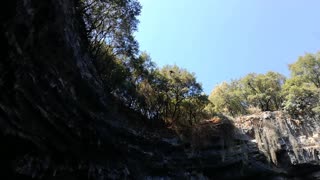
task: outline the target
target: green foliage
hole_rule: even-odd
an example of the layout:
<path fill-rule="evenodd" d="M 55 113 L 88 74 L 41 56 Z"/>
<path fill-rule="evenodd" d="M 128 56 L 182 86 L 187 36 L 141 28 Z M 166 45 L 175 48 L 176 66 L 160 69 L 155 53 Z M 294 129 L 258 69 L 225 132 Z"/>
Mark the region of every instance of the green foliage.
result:
<path fill-rule="evenodd" d="M 201 84 L 197 82 L 194 74 L 175 65 L 158 68 L 147 53 L 139 51 L 137 42 L 132 34 L 137 30 L 138 18 L 142 7 L 137 0 L 81 0 L 81 11 L 86 29 L 91 51 L 95 58 L 94 63 L 108 93 L 111 94 L 126 106 L 150 119 L 160 120 L 170 125 L 182 127 L 191 126 L 203 119 L 222 113 L 233 116 L 262 111 L 275 111 L 283 108 L 292 115 L 312 115 L 320 112 L 320 53 L 314 54 L 307 54 L 289 66 L 291 77 L 287 82 L 283 75 L 275 72 L 269 72 L 265 74 L 258 74 L 252 73 L 238 80 L 234 80 L 229 83 L 223 82 L 214 89 L 208 98 L 203 92 Z"/>
<path fill-rule="evenodd" d="M 283 92 L 286 96 L 285 95 L 286 100 L 284 104 L 284 109 L 290 114 L 294 116 L 303 115 L 312 115 L 313 113 L 313 108 L 316 108 L 316 104 L 318 103 L 319 95 L 318 97 L 319 92 L 317 92 L 318 90 L 313 85 L 306 83 L 302 83 L 296 84 L 294 83 L 294 79 L 290 79 L 284 88 Z"/>
<path fill-rule="evenodd" d="M 298 77 L 306 81 L 307 82 L 313 83 L 317 88 L 320 88 L 320 52 L 316 54 L 306 54 L 305 56 L 299 57 L 298 61 L 288 66 L 291 72 L 291 75 L 294 79 L 294 77 Z"/>
<path fill-rule="evenodd" d="M 82 5 L 81 10 L 86 27 L 88 37 L 91 41 L 91 46 L 93 53 L 97 54 L 100 52 L 102 43 L 106 45 L 105 47 L 115 55 L 124 55 L 129 57 L 133 56 L 138 53 L 138 42 L 134 39 L 133 32 L 137 30 L 137 25 L 139 22 L 137 18 L 141 11 L 141 7 L 140 3 L 136 0 L 82 0 Z"/>
<path fill-rule="evenodd" d="M 194 74 L 190 73 L 186 70 L 178 67 L 179 66 L 165 66 L 160 70 L 160 74 L 164 83 L 159 90 L 164 100 L 163 105 L 163 112 L 164 118 L 168 124 L 192 125 L 201 119 L 203 111 L 208 102 L 207 96 L 203 94 L 202 86 L 197 82 Z"/>
<path fill-rule="evenodd" d="M 205 106 L 209 103 L 208 98 L 203 92 L 202 87 L 196 80 L 195 75 L 177 66 L 166 66 L 161 69 L 157 68 L 155 64 L 147 53 L 143 52 L 136 58 L 121 60 L 116 57 L 108 55 L 108 53 L 103 53 L 97 66 L 106 86 L 107 84 L 107 90 L 117 98 L 126 106 L 142 114 L 150 119 L 153 119 L 163 121 L 168 125 L 179 126 L 190 126 L 202 119 L 205 116 L 204 111 Z"/>
<path fill-rule="evenodd" d="M 255 107 L 259 107 L 262 111 L 271 111 L 280 110 L 283 99 L 281 95 L 281 88 L 285 81 L 285 77 L 282 75 L 278 73 L 273 72 L 269 72 L 265 74 L 250 74 L 245 77 L 241 80 L 241 85 L 242 83 L 244 93 L 247 95 L 247 103 Z"/>
<path fill-rule="evenodd" d="M 213 104 L 208 106 L 212 106 L 214 112 L 220 112 L 234 116 L 240 114 L 245 114 L 246 112 L 246 106 L 244 102 L 243 94 L 239 85 L 239 81 L 233 81 L 229 84 L 225 82 L 224 82 L 216 87 L 212 92 L 209 97 L 209 99 L 212 103 Z"/>
<path fill-rule="evenodd" d="M 320 105 L 319 101 L 320 95 L 319 97 L 320 89 L 320 72 L 319 66 L 320 64 L 319 53 L 315 54 L 307 54 L 303 57 L 299 57 L 298 61 L 288 66 L 291 72 L 291 77 L 285 84 L 282 93 L 285 97 L 284 109 L 290 114 L 295 117 L 300 116 L 314 116 L 315 114 L 319 114 Z"/>
<path fill-rule="evenodd" d="M 273 111 L 283 109 L 293 116 L 312 116 L 320 114 L 320 53 L 316 54 L 307 54 L 301 57 L 294 63 L 288 66 L 291 72 L 291 76 L 288 80 L 281 74 L 273 72 L 269 72 L 265 74 L 258 74 L 252 73 L 238 80 L 231 81 L 231 83 L 222 83 L 213 90 L 209 97 L 209 98 L 212 103 L 207 106 L 206 110 L 210 112 L 220 112 L 234 116 L 248 113 L 254 109 L 256 112 L 258 107 L 262 111 Z"/>
<path fill-rule="evenodd" d="M 281 88 L 285 81 L 285 77 L 278 73 L 273 72 L 269 72 L 265 74 L 256 74 L 252 73 L 238 80 L 234 80 L 229 83 L 224 82 L 215 88 L 210 95 L 209 100 L 213 103 L 212 107 L 215 112 L 220 112 L 234 116 L 248 113 L 248 108 L 257 107 L 264 111 L 272 111 L 279 110 L 283 101 L 283 98 L 281 94 Z"/>

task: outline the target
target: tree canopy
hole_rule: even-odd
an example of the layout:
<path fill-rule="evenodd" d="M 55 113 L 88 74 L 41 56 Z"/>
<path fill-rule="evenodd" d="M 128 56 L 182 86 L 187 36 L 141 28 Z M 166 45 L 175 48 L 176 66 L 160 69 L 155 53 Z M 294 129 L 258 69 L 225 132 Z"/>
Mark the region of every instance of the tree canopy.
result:
<path fill-rule="evenodd" d="M 289 65 L 289 69 L 291 72 L 291 76 L 287 80 L 285 76 L 275 72 L 269 72 L 265 74 L 261 74 L 251 73 L 238 80 L 234 80 L 229 83 L 225 82 L 215 87 L 209 97 L 211 104 L 206 108 L 212 111 L 219 112 L 235 116 L 250 113 L 250 108 L 257 108 L 261 111 L 269 111 L 284 110 L 294 117 L 303 116 L 310 116 L 319 115 L 320 111 L 320 73 L 319 69 L 320 65 L 320 53 L 314 54 L 307 54 L 304 56 L 299 57 L 297 61 Z"/>
<path fill-rule="evenodd" d="M 273 72 L 269 72 L 265 74 L 257 74 L 253 73 L 249 74 L 242 78 L 238 80 L 234 80 L 229 83 L 224 82 L 216 87 L 212 92 L 209 97 L 210 100 L 213 104 L 215 111 L 222 112 L 229 114 L 233 116 L 243 114 L 247 114 L 250 107 L 255 107 L 259 108 L 263 111 L 270 111 L 279 110 L 283 101 L 281 94 L 281 88 L 285 81 L 285 77 L 279 73 Z"/>
<path fill-rule="evenodd" d="M 320 53 L 314 54 L 307 54 L 304 56 L 299 57 L 297 61 L 289 66 L 291 73 L 291 77 L 285 84 L 283 88 L 283 92 L 282 92 L 285 97 L 284 109 L 290 113 L 291 115 L 296 116 L 307 115 L 312 116 L 320 113 L 320 102 L 319 98 L 320 90 L 320 61 L 319 57 Z"/>
<path fill-rule="evenodd" d="M 82 0 L 82 6 L 81 8 L 88 36 L 91 41 L 91 48 L 94 53 L 98 53 L 101 49 L 101 45 L 104 44 L 104 48 L 108 48 L 108 50 L 116 55 L 121 55 L 132 56 L 138 54 L 138 43 L 134 37 L 133 32 L 137 30 L 137 26 L 139 22 L 137 18 L 141 11 L 141 7 L 140 3 L 136 0 Z"/>
<path fill-rule="evenodd" d="M 294 63 L 288 66 L 292 76 L 287 79 L 283 74 L 271 71 L 264 74 L 251 73 L 241 78 L 220 84 L 214 88 L 209 97 L 203 93 L 202 85 L 196 80 L 195 74 L 175 65 L 169 65 L 159 68 L 152 60 L 148 52 L 140 52 L 138 44 L 133 34 L 137 29 L 138 21 L 137 17 L 141 11 L 141 6 L 137 0 L 82 0 L 80 8 L 90 44 L 89 48 L 95 58 L 94 63 L 105 86 L 106 91 L 111 94 L 124 105 L 150 119 L 161 121 L 168 125 L 191 126 L 201 120 L 220 113 L 234 116 L 252 113 L 252 109 L 257 109 L 261 111 L 275 111 L 283 109 L 294 116 L 304 114 L 313 115 L 320 112 L 319 90 L 320 86 L 320 53 L 303 55 Z"/>

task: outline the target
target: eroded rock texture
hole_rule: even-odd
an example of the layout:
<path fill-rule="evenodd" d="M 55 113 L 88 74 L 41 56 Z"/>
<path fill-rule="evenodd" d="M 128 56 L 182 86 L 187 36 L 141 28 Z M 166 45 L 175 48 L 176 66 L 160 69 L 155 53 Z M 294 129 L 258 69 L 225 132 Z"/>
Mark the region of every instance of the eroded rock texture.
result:
<path fill-rule="evenodd" d="M 319 171 L 320 157 L 320 147 L 319 128 L 320 130 L 319 120 L 315 117 L 302 117 L 298 119 L 294 119 L 282 112 L 279 111 L 275 112 L 264 112 L 252 115 L 240 117 L 236 121 L 236 125 L 239 129 L 241 131 L 248 136 L 248 139 L 258 146 L 259 150 L 267 157 L 268 161 L 285 170 L 289 173 L 297 173 L 302 172 L 308 169 L 312 172 L 315 171 Z"/>
<path fill-rule="evenodd" d="M 225 145 L 224 136 L 214 134 L 209 136 L 204 146 L 195 148 L 193 142 L 183 142 L 171 132 L 157 133 L 151 127 L 132 125 L 134 121 L 144 122 L 144 118 L 123 107 L 115 109 L 114 100 L 105 92 L 87 51 L 87 41 L 83 33 L 83 23 L 77 11 L 77 0 L 5 0 L 1 6 L 0 41 L 2 49 L 0 55 L 0 140 L 1 144 L 0 153 L 0 179 L 137 179 L 238 179 L 252 177 L 268 179 L 293 177 L 284 170 L 279 170 L 267 161 L 261 150 L 244 135 L 238 134 L 231 144 Z M 268 149 L 266 154 L 278 153 L 283 144 L 278 141 L 269 139 L 268 143 L 273 143 L 273 150 Z M 291 163 L 308 163 L 311 159 L 302 158 L 301 153 L 292 151 L 297 159 L 292 159 Z M 315 159 L 318 154 L 314 149 L 307 158 Z M 277 163 L 281 163 L 276 155 L 266 156 L 271 157 Z M 309 141 L 310 134 L 305 138 L 300 136 L 304 143 Z M 221 125 L 205 126 L 219 129 Z M 293 146 L 295 141 L 290 141 L 291 135 L 287 141 Z M 264 130 L 258 129 L 258 135 L 262 135 Z M 297 137 L 287 128 L 292 136 Z M 316 138 L 316 133 L 311 136 Z"/>

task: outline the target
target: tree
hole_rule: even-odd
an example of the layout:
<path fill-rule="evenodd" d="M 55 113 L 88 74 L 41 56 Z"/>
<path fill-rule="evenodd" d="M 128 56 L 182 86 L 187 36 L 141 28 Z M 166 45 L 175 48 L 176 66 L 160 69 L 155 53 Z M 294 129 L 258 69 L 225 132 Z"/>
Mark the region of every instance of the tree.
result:
<path fill-rule="evenodd" d="M 280 110 L 283 99 L 281 95 L 281 89 L 284 83 L 286 78 L 282 75 L 278 73 L 274 72 L 269 72 L 265 74 L 255 74 L 253 73 L 248 75 L 241 79 L 241 82 L 248 97 L 248 103 L 253 106 L 258 107 L 263 111 L 269 111 Z"/>
<path fill-rule="evenodd" d="M 285 96 L 284 109 L 286 111 L 291 115 L 295 117 L 307 115 L 311 116 L 315 114 L 314 113 L 313 109 L 317 108 L 317 104 L 319 104 L 319 94 L 320 92 L 318 88 L 316 88 L 314 84 L 305 82 L 301 77 L 293 77 L 289 79 L 288 79 L 284 86 L 282 94 Z"/>
<path fill-rule="evenodd" d="M 133 64 L 142 60 L 139 56 L 138 44 L 134 37 L 133 33 L 137 30 L 137 25 L 139 22 L 137 18 L 141 10 L 141 6 L 138 0 L 81 0 L 80 5 L 78 9 L 82 17 L 85 27 L 87 37 L 90 43 L 89 45 L 90 51 L 94 58 L 93 62 L 100 76 L 104 83 L 106 91 L 122 101 L 126 106 L 134 108 L 138 108 L 137 102 L 138 100 L 137 85 L 132 78 L 134 71 L 139 71 L 138 67 Z"/>
<path fill-rule="evenodd" d="M 170 124 L 180 123 L 185 124 L 191 124 L 200 119 L 197 117 L 204 108 L 208 102 L 206 97 L 203 93 L 202 86 L 197 82 L 194 74 L 190 73 L 186 70 L 175 65 L 173 66 L 165 66 L 160 70 L 160 74 L 164 77 L 165 86 L 162 87 L 161 91 L 164 96 L 164 107 L 163 111 L 165 120 Z M 188 118 L 188 122 L 184 122 L 181 120 L 187 120 Z M 186 117 L 187 113 L 190 116 Z M 193 109 L 190 108 L 192 105 Z"/>
<path fill-rule="evenodd" d="M 301 57 L 294 63 L 288 66 L 291 72 L 291 77 L 285 84 L 282 93 L 285 97 L 284 108 L 290 114 L 295 117 L 300 116 L 313 116 L 318 113 L 319 115 L 320 103 L 319 97 L 320 91 L 320 59 L 319 57 L 320 53 L 315 54 L 307 54 Z"/>
<path fill-rule="evenodd" d="M 133 110 L 142 114 L 150 119 L 156 119 L 164 121 L 170 125 L 191 125 L 200 120 L 204 109 L 208 102 L 208 98 L 203 92 L 201 85 L 197 82 L 194 74 L 176 66 L 166 66 L 160 69 L 155 64 L 146 52 L 139 53 L 138 44 L 133 35 L 137 28 L 138 21 L 137 16 L 140 14 L 141 6 L 137 0 L 80 0 L 80 9 L 86 29 L 86 34 L 90 43 L 90 49 L 95 58 L 94 63 L 105 86 L 106 91 L 111 94 L 124 105 Z"/>
<path fill-rule="evenodd" d="M 245 99 L 241 90 L 240 81 L 234 80 L 229 84 L 225 82 L 222 83 L 216 87 L 214 89 L 211 93 L 209 97 L 209 99 L 212 103 L 213 109 L 213 111 L 232 115 L 233 116 L 241 114 L 246 114 L 246 109 L 247 107 Z"/>
<path fill-rule="evenodd" d="M 318 54 L 309 54 L 309 53 L 304 56 L 299 57 L 299 59 L 294 63 L 288 66 L 291 72 L 291 76 L 294 77 L 299 77 L 306 81 L 307 82 L 313 83 L 317 88 L 320 88 L 320 52 L 316 53 Z"/>
<path fill-rule="evenodd" d="M 208 104 L 209 103 L 208 96 L 202 93 L 203 94 L 197 94 L 186 98 L 182 105 L 182 115 L 183 115 L 180 119 L 184 120 L 186 121 L 180 123 L 186 124 L 191 126 L 195 124 L 206 117 L 207 115 L 204 110 L 205 108 Z"/>
<path fill-rule="evenodd" d="M 81 0 L 82 5 L 81 10 L 85 24 L 88 36 L 91 42 L 91 47 L 92 52 L 96 54 L 100 53 L 101 47 L 102 44 L 106 44 L 108 49 L 115 55 L 123 55 L 128 57 L 132 57 L 138 53 L 138 42 L 134 39 L 133 32 L 137 30 L 137 25 L 139 22 L 137 18 L 141 11 L 141 7 L 140 3 L 136 0 Z"/>
<path fill-rule="evenodd" d="M 248 107 L 259 107 L 263 111 L 270 111 L 279 110 L 283 101 L 283 98 L 281 94 L 281 89 L 285 81 L 285 77 L 278 73 L 273 72 L 269 72 L 265 74 L 258 74 L 252 73 L 238 80 L 234 80 L 229 83 L 225 82 L 217 86 L 212 92 L 209 97 L 210 101 L 212 102 L 214 111 L 219 112 L 225 113 L 234 116 L 242 114 L 248 114 Z"/>

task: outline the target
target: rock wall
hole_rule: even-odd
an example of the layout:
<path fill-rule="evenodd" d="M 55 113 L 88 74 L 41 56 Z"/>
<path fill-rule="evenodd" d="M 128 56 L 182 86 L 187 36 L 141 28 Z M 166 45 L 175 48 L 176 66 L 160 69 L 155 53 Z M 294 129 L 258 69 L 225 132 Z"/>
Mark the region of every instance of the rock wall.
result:
<path fill-rule="evenodd" d="M 59 1 L 26 0 L 22 1 L 3 1 L 1 20 L 1 46 L 5 50 L 1 51 L 0 74 L 0 122 L 2 146 L 1 150 L 1 166 L 6 169 L 2 175 L 15 176 L 24 178 L 29 177 L 45 177 L 49 173 L 57 175 L 59 171 L 68 171 L 68 165 L 74 158 L 78 163 L 94 156 L 99 139 L 106 135 L 104 126 L 100 128 L 99 124 L 103 124 L 105 118 L 111 118 L 102 113 L 107 110 L 105 102 L 108 102 L 96 74 L 91 60 L 85 50 L 86 41 L 82 39 L 80 22 L 77 16 L 75 1 Z"/>
<path fill-rule="evenodd" d="M 88 43 L 83 33 L 83 23 L 77 11 L 77 0 L 5 0 L 2 4 L 0 14 L 0 42 L 2 49 L 0 56 L 0 157 L 0 179 L 131 179 L 237 179 L 259 176 L 269 179 L 285 176 L 286 174 L 272 167 L 254 143 L 238 134 L 233 144 L 226 148 L 220 145 L 221 139 L 212 139 L 207 143 L 206 148 L 195 149 L 187 143 L 183 142 L 170 131 L 165 139 L 164 133 L 155 133 L 153 129 L 143 126 L 133 126 L 128 122 L 143 121 L 142 117 L 123 107 L 116 111 L 112 98 L 104 89 L 92 63 L 94 59 L 90 58 L 86 50 Z"/>
<path fill-rule="evenodd" d="M 319 170 L 320 160 L 320 139 L 319 134 L 320 124 L 318 118 L 303 117 L 305 118 L 294 119 L 283 112 L 277 111 L 275 112 L 263 112 L 252 115 L 240 117 L 236 120 L 236 125 L 240 130 L 240 131 L 248 136 L 250 140 L 256 144 L 261 152 L 264 153 L 268 160 L 280 168 L 283 168 L 289 171 L 298 167 L 302 170 L 305 165 L 307 169 L 311 166 Z"/>

